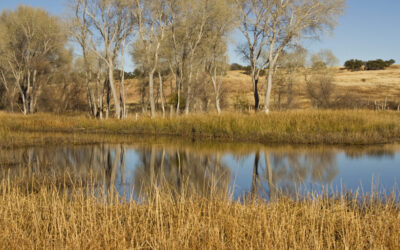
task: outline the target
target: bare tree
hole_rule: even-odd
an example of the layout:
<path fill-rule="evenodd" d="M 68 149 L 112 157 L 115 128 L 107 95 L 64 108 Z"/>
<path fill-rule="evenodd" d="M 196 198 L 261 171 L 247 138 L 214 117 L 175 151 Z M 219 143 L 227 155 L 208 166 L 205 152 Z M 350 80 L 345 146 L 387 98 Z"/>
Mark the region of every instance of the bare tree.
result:
<path fill-rule="evenodd" d="M 171 0 L 168 9 L 168 14 L 170 25 L 168 32 L 168 45 L 171 49 L 169 57 L 171 71 L 175 77 L 176 81 L 177 99 L 177 105 L 176 110 L 179 114 L 180 108 L 181 92 L 184 87 L 186 91 L 185 100 L 185 114 L 189 113 L 192 103 L 192 91 L 193 77 L 195 73 L 196 56 L 205 34 L 206 26 L 208 20 L 211 12 L 210 5 L 211 0 Z"/>
<path fill-rule="evenodd" d="M 277 101 L 277 107 L 278 109 L 291 107 L 296 94 L 295 92 L 295 88 L 298 82 L 302 72 L 304 72 L 306 63 L 307 52 L 304 48 L 300 47 L 296 47 L 294 48 L 290 48 L 290 50 L 283 51 L 281 56 L 277 63 L 279 64 L 275 77 L 275 81 L 277 89 L 276 93 L 278 97 L 274 99 Z"/>
<path fill-rule="evenodd" d="M 126 111 L 121 111 L 120 100 L 124 101 L 124 97 L 118 98 L 115 84 L 114 73 L 115 64 L 122 46 L 124 45 L 127 38 L 132 32 L 133 26 L 133 18 L 131 18 L 130 11 L 131 4 L 126 1 L 120 0 L 80 0 L 85 1 L 84 10 L 88 21 L 90 25 L 89 29 L 91 36 L 90 41 L 92 50 L 96 53 L 99 58 L 103 59 L 107 66 L 108 70 L 108 79 L 107 84 L 111 92 L 113 98 L 115 109 L 115 116 L 120 119 Z M 104 49 L 104 54 L 100 53 L 98 49 L 92 49 L 97 47 L 95 39 L 101 39 L 101 45 Z M 110 96 L 108 92 L 106 96 Z M 109 107 L 109 100 L 107 104 Z"/>
<path fill-rule="evenodd" d="M 335 91 L 335 86 L 333 82 L 335 73 L 335 70 L 331 67 L 335 65 L 338 60 L 331 51 L 327 50 L 323 50 L 318 53 L 311 55 L 311 62 L 312 68 L 305 72 L 305 79 L 307 87 L 307 94 L 315 108 L 328 108 L 332 107 L 333 101 L 333 95 Z"/>
<path fill-rule="evenodd" d="M 91 90 L 90 85 L 91 78 L 92 72 L 89 61 L 90 53 L 90 36 L 89 23 L 87 15 L 85 10 L 87 7 L 88 1 L 84 0 L 73 0 L 71 5 L 71 9 L 73 13 L 73 18 L 69 22 L 69 29 L 71 37 L 78 43 L 82 51 L 83 65 L 85 77 L 85 82 L 87 94 L 87 98 L 91 114 L 96 117 L 98 113 L 98 106 L 96 103 L 95 93 Z"/>
<path fill-rule="evenodd" d="M 278 59 L 284 49 L 291 44 L 305 37 L 316 38 L 323 31 L 327 29 L 333 29 L 336 23 L 336 19 L 343 11 L 345 4 L 345 0 L 263 0 L 263 8 L 267 10 L 268 22 L 265 23 L 264 31 L 268 36 L 268 70 L 266 82 L 267 88 L 265 102 L 265 111 L 268 115 L 273 81 L 273 76 L 276 70 Z"/>
<path fill-rule="evenodd" d="M 238 46 L 237 50 L 250 65 L 251 70 L 250 71 L 253 87 L 254 99 L 254 107 L 256 111 L 259 109 L 259 104 L 260 100 L 259 96 L 258 85 L 261 71 L 267 66 L 268 62 L 265 58 L 266 45 L 268 44 L 268 34 L 265 30 L 265 26 L 270 17 L 268 12 L 269 10 L 265 8 L 263 0 L 235 0 L 237 6 L 239 10 L 240 22 L 239 29 L 246 39 L 246 43 Z"/>
<path fill-rule="evenodd" d="M 0 19 L 2 29 L 6 31 L 2 39 L 4 39 L 3 44 L 1 64 L 8 66 L 3 69 L 3 76 L 11 74 L 14 79 L 14 85 L 18 92 L 22 103 L 21 111 L 25 114 L 36 112 L 36 106 L 42 85 L 49 82 L 53 73 L 56 72 L 62 60 L 67 40 L 64 30 L 59 18 L 52 16 L 40 8 L 36 9 L 31 7 L 20 6 L 17 10 L 3 12 Z M 4 69 L 7 69 L 8 73 L 4 73 Z"/>
<path fill-rule="evenodd" d="M 221 106 L 220 108 L 221 97 L 222 77 L 226 72 L 228 67 L 227 44 L 228 37 L 231 31 L 234 27 L 234 15 L 230 3 L 227 1 L 220 0 L 211 2 L 212 6 L 211 7 L 212 12 L 208 21 L 205 38 L 203 44 L 203 48 L 204 54 L 201 55 L 205 58 L 206 70 L 211 80 L 213 86 L 215 99 L 215 104 L 218 114 L 221 114 Z"/>
<path fill-rule="evenodd" d="M 149 78 L 149 97 L 151 112 L 151 117 L 155 117 L 156 112 L 155 108 L 154 89 L 154 75 L 158 67 L 160 47 L 165 35 L 165 31 L 168 23 L 165 13 L 169 2 L 165 0 L 136 0 L 133 14 L 137 20 L 140 39 L 138 44 L 143 50 L 144 55 L 142 58 L 144 67 Z"/>

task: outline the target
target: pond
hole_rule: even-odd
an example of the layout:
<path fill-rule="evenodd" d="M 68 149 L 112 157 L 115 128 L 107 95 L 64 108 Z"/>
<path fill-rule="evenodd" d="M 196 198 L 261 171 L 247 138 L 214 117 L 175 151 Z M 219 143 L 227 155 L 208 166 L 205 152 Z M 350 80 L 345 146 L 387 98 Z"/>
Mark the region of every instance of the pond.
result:
<path fill-rule="evenodd" d="M 397 184 L 400 178 L 400 145 L 387 145 L 363 147 L 297 146 L 269 146 L 245 144 L 220 144 L 176 143 L 101 144 L 78 146 L 36 147 L 0 150 L 0 162 L 2 170 L 7 170 L 7 174 L 17 176 L 23 173 L 32 176 L 47 174 L 54 176 L 69 173 L 69 178 L 77 178 L 83 180 L 95 177 L 96 185 L 117 191 L 122 197 L 137 199 L 144 198 L 156 187 L 171 189 L 175 193 L 185 192 L 206 195 L 212 191 L 230 195 L 235 199 L 240 199 L 252 194 L 268 199 L 277 193 L 283 193 L 291 195 L 325 191 L 334 192 L 358 191 L 365 194 L 373 190 L 386 194 L 397 189 Z"/>

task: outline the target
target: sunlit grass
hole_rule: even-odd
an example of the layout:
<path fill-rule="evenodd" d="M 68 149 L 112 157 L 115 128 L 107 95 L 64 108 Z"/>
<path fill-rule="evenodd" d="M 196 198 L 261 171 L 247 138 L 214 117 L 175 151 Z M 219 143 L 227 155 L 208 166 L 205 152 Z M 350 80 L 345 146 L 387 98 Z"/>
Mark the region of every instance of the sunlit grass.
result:
<path fill-rule="evenodd" d="M 267 116 L 263 113 L 255 114 L 246 114 L 226 113 L 220 116 L 209 114 L 198 114 L 164 119 L 160 117 L 153 119 L 141 116 L 137 121 L 134 117 L 122 121 L 113 119 L 101 121 L 81 116 L 59 116 L 48 114 L 38 114 L 30 116 L 14 115 L 0 113 L 0 140 L 4 141 L 7 136 L 11 134 L 15 137 L 20 133 L 33 132 L 37 133 L 50 132 L 77 134 L 118 135 L 151 136 L 178 136 L 190 139 L 257 142 L 264 143 L 327 144 L 370 144 L 400 142 L 400 112 L 389 111 L 385 112 L 363 111 L 290 111 L 288 112 L 274 112 Z"/>
<path fill-rule="evenodd" d="M 95 195 L 91 182 L 78 184 L 68 175 L 54 179 L 44 176 L 24 177 L 20 176 L 12 177 L 5 174 L 0 183 L 0 243 L 8 248 L 20 248 L 115 249 L 144 248 L 173 249 L 289 249 L 398 249 L 400 245 L 400 214 L 399 203 L 393 198 L 382 200 L 373 197 L 341 196 L 334 197 L 318 196 L 297 201 L 284 196 L 279 197 L 268 203 L 257 199 L 240 202 L 232 201 L 229 197 L 215 196 L 205 197 L 193 195 L 177 198 L 163 188 L 154 187 L 151 198 L 142 204 L 132 201 L 122 202 L 115 191 L 100 192 Z"/>

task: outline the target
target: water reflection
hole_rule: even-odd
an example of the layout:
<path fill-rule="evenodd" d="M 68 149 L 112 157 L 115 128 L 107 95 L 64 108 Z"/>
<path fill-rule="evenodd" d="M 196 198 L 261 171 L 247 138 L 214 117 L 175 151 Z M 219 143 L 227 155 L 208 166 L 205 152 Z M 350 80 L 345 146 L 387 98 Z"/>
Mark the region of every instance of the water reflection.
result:
<path fill-rule="evenodd" d="M 137 151 L 140 157 L 134 170 L 134 188 L 141 196 L 145 196 L 150 193 L 155 187 L 168 188 L 173 195 L 190 195 L 194 194 L 207 196 L 211 194 L 220 193 L 227 193 L 228 191 L 231 178 L 231 172 L 228 166 L 221 162 L 221 157 L 220 153 L 210 154 L 205 153 L 201 154 L 185 149 L 157 149 L 154 145 L 149 149 L 142 149 Z"/>
<path fill-rule="evenodd" d="M 338 176 L 339 172 L 336 160 L 336 152 L 329 150 L 324 150 L 316 152 L 311 150 L 307 152 L 277 152 L 265 151 L 261 154 L 260 151 L 256 151 L 254 158 L 251 193 L 266 198 L 270 198 L 274 197 L 276 193 L 281 192 L 288 194 L 295 195 L 299 188 L 304 188 L 306 183 L 314 184 L 327 185 L 331 184 L 334 179 Z M 263 159 L 264 163 L 261 161 Z"/>
<path fill-rule="evenodd" d="M 290 147 L 272 148 L 256 146 L 238 150 L 230 148 L 213 148 L 189 146 L 159 145 L 148 145 L 144 146 L 99 144 L 87 146 L 69 146 L 49 148 L 33 148 L 5 149 L 0 150 L 0 167 L 12 176 L 61 176 L 67 172 L 70 178 L 84 183 L 89 179 L 108 193 L 118 192 L 122 197 L 137 199 L 147 199 L 155 190 L 168 192 L 174 198 L 192 195 L 199 195 L 207 197 L 211 195 L 229 196 L 233 192 L 234 198 L 245 197 L 261 197 L 269 199 L 282 192 L 293 195 L 304 189 L 312 190 L 327 186 L 343 184 L 353 190 L 362 185 L 366 187 L 374 174 L 382 174 L 386 190 L 390 190 L 396 183 L 396 176 L 400 176 L 400 151 L 395 147 L 362 148 L 357 150 L 353 148 L 340 149 L 326 147 L 294 148 Z"/>

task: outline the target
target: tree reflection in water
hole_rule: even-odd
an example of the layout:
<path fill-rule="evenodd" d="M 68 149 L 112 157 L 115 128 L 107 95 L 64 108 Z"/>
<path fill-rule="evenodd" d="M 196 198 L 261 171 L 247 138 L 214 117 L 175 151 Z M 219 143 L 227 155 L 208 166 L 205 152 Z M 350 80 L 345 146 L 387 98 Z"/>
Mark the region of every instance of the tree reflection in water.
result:
<path fill-rule="evenodd" d="M 298 190 L 306 185 L 310 188 L 314 186 L 330 185 L 339 173 L 337 158 L 339 153 L 343 152 L 349 157 L 365 157 L 365 153 L 373 157 L 394 157 L 396 151 L 387 149 L 376 151 L 370 148 L 359 151 L 352 149 L 348 149 L 341 151 L 330 148 L 307 148 L 299 149 L 255 147 L 249 150 L 223 150 L 215 148 L 208 150 L 199 150 L 195 147 L 184 147 L 164 145 L 136 146 L 102 144 L 86 146 L 65 146 L 50 148 L 32 148 L 4 149 L 0 150 L 0 168 L 4 177 L 6 175 L 40 179 L 44 176 L 54 179 L 54 183 L 64 181 L 66 174 L 71 182 L 84 184 L 90 182 L 98 190 L 110 194 L 117 193 L 124 198 L 149 199 L 156 192 L 165 192 L 175 199 L 184 196 L 197 195 L 207 197 L 218 195 L 226 196 L 236 189 L 233 186 L 236 179 L 245 177 L 234 175 L 236 169 L 232 164 L 244 165 L 244 169 L 248 170 L 251 177 L 246 181 L 250 185 L 247 193 L 253 198 L 259 196 L 270 199 L 281 193 L 295 195 Z M 243 194 L 234 193 L 235 197 L 239 197 Z M 248 159 L 252 161 L 248 166 Z"/>
<path fill-rule="evenodd" d="M 155 190 L 169 192 L 173 197 L 177 198 L 182 196 L 199 195 L 207 197 L 211 195 L 228 195 L 231 178 L 231 172 L 228 166 L 221 162 L 221 156 L 219 153 L 213 154 L 201 154 L 185 149 L 164 149 L 158 150 L 153 146 L 149 149 L 143 149 L 139 151 L 140 157 L 140 161 L 135 169 L 134 180 L 134 187 L 137 193 L 140 197 L 147 198 Z"/>
<path fill-rule="evenodd" d="M 254 159 L 252 191 L 252 195 L 256 194 L 262 197 L 271 199 L 279 193 L 288 194 L 294 196 L 300 188 L 304 188 L 304 184 L 308 182 L 312 184 L 329 185 L 339 173 L 336 160 L 336 152 L 332 151 L 304 152 L 282 152 L 264 151 L 263 155 L 264 161 L 264 165 L 260 159 L 260 152 L 256 151 Z"/>

